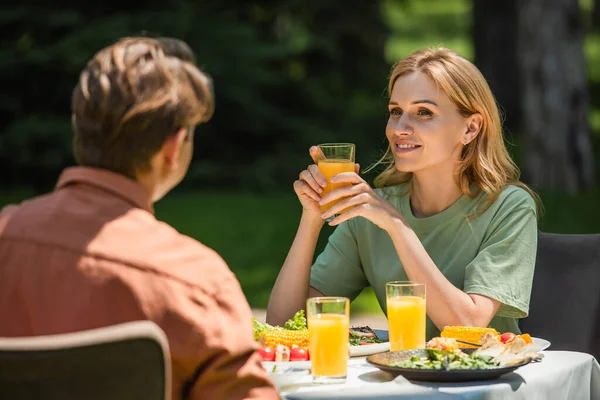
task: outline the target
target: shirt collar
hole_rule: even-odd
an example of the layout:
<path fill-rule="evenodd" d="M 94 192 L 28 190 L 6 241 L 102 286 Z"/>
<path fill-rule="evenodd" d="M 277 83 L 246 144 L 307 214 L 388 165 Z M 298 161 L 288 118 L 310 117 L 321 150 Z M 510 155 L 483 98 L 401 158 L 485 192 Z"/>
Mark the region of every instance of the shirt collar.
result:
<path fill-rule="evenodd" d="M 61 174 L 55 188 L 57 190 L 72 184 L 82 183 L 97 187 L 122 198 L 137 207 L 153 213 L 153 207 L 150 195 L 139 183 L 123 175 L 103 169 L 88 167 L 79 166 L 66 168 Z"/>

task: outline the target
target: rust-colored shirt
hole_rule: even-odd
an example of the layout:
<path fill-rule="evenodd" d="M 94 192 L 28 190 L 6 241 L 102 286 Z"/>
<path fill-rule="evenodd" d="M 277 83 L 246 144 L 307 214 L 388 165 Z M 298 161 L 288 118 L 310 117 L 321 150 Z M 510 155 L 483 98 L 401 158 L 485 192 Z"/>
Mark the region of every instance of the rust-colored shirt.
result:
<path fill-rule="evenodd" d="M 279 397 L 261 364 L 252 332 L 250 308 L 233 273 L 215 252 L 154 218 L 150 197 L 139 184 L 123 176 L 95 168 L 73 167 L 64 170 L 53 193 L 3 208 L 0 214 L 0 336 L 9 337 L 64 333 L 101 327 L 134 320 L 153 320 L 164 330 L 169 340 L 173 375 L 173 399 L 275 399 Z"/>

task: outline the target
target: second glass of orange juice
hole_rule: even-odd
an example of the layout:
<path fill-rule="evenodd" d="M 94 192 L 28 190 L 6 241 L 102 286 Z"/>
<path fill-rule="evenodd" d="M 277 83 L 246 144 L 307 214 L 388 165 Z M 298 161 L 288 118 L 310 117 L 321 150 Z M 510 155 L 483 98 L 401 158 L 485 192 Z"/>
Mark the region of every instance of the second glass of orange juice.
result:
<path fill-rule="evenodd" d="M 309 351 L 314 383 L 343 383 L 346 379 L 349 354 L 349 299 L 342 297 L 316 297 L 307 299 L 307 320 L 309 332 Z"/>
<path fill-rule="evenodd" d="M 351 185 L 348 183 L 331 183 L 330 179 L 337 174 L 345 172 L 355 172 L 355 145 L 350 143 L 328 143 L 318 145 L 319 151 L 318 160 L 317 164 L 320 171 L 327 181 L 327 186 L 323 188 L 322 196 L 339 187 Z M 321 211 L 324 212 L 341 200 L 336 200 L 321 206 Z"/>
<path fill-rule="evenodd" d="M 408 350 L 424 348 L 426 339 L 426 289 L 424 283 L 394 281 L 386 283 L 386 290 L 387 312 L 389 333 L 390 349 L 392 351 Z"/>

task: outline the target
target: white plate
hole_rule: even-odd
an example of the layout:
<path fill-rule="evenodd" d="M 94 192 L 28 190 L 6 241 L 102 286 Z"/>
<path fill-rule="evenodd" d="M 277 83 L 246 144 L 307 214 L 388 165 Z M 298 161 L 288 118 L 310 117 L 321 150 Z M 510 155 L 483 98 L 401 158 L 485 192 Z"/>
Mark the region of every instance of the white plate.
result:
<path fill-rule="evenodd" d="M 275 367 L 275 371 L 284 371 L 290 368 L 298 369 L 303 370 L 310 370 L 311 366 L 311 361 L 293 361 L 285 362 L 263 361 L 262 364 L 265 369 L 268 373 L 272 373 Z"/>
<path fill-rule="evenodd" d="M 350 346 L 350 356 L 353 357 L 365 356 L 379 353 L 386 352 L 390 350 L 390 342 L 384 342 L 382 343 L 376 343 L 365 345 L 354 346 Z"/>
<path fill-rule="evenodd" d="M 384 342 L 380 343 L 376 343 L 368 345 L 356 346 L 350 346 L 350 356 L 353 357 L 365 356 L 385 352 L 390 351 L 389 335 L 387 330 L 373 329 L 378 338 Z"/>
<path fill-rule="evenodd" d="M 550 347 L 551 343 L 547 340 L 539 338 L 533 337 L 532 338 L 532 343 L 528 345 L 528 347 L 531 351 L 536 352 L 542 351 Z"/>
<path fill-rule="evenodd" d="M 298 369 L 294 368 L 292 369 L 285 370 L 282 372 L 278 372 L 274 373 L 270 372 L 268 374 L 270 378 L 274 381 L 277 390 L 281 390 L 282 387 L 287 386 L 293 384 L 302 379 L 310 374 L 310 371 L 306 369 Z"/>

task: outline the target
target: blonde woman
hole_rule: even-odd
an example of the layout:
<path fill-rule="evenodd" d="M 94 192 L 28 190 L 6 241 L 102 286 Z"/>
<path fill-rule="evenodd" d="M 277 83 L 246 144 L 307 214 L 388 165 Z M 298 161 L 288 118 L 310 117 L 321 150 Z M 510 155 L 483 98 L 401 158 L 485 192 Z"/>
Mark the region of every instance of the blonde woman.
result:
<path fill-rule="evenodd" d="M 517 319 L 527 316 L 532 284 L 537 243 L 536 195 L 518 180 L 519 174 L 505 147 L 498 108 L 486 80 L 473 64 L 448 49 L 441 48 L 416 52 L 394 65 L 389 81 L 389 117 L 385 132 L 390 146 L 381 162 L 388 166 L 375 180 L 375 190 L 356 173 L 338 174 L 333 181 L 352 183 L 320 197 L 325 182 L 316 165 L 310 165 L 293 185 L 304 210 L 297 233 L 271 294 L 267 317 L 268 323 L 281 324 L 304 306 L 306 298 L 316 296 L 345 296 L 353 299 L 366 287 L 372 287 L 385 313 L 385 283 L 393 280 L 425 282 L 427 289 L 427 339 L 435 336 L 447 325 L 491 326 L 502 332 L 519 332 Z M 337 227 L 322 254 L 312 263 L 318 236 L 326 218 L 349 208 L 329 223 Z M 335 199 L 343 199 L 323 214 L 319 204 L 326 204 Z M 314 146 L 309 152 L 315 160 L 317 151 Z"/>

